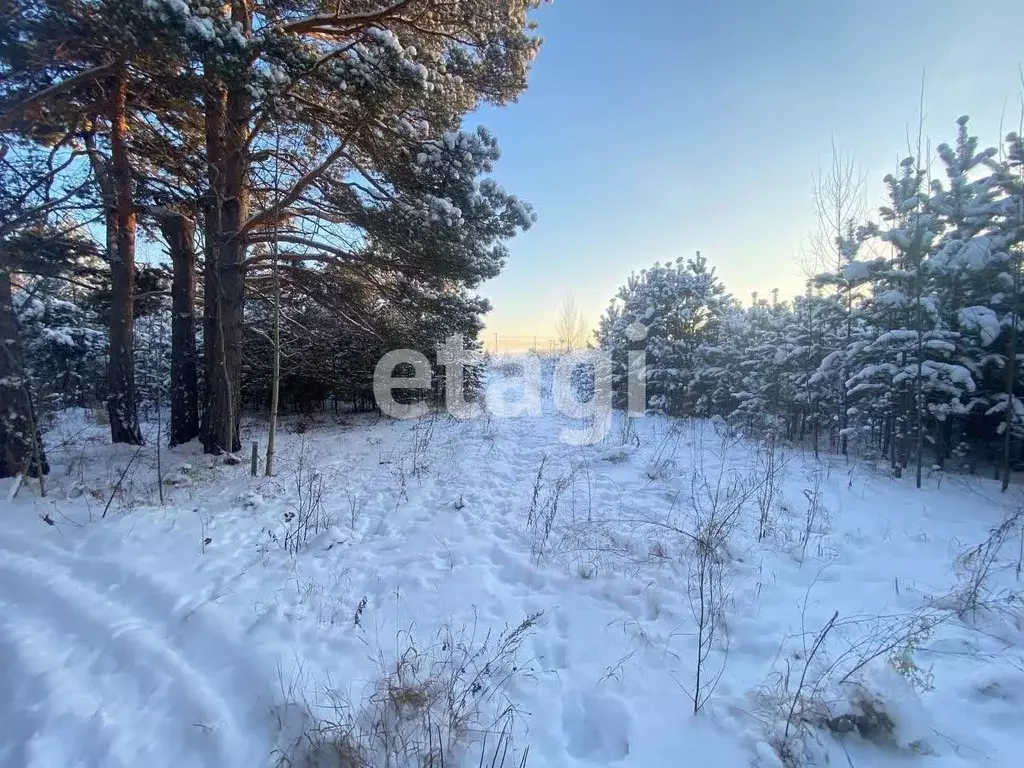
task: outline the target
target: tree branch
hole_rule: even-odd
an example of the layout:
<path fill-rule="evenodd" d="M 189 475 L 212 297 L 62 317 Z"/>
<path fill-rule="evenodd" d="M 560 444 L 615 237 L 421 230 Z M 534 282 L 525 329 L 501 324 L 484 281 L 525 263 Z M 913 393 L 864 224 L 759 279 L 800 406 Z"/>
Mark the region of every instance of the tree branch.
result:
<path fill-rule="evenodd" d="M 54 84 L 23 99 L 15 104 L 0 116 L 0 131 L 8 130 L 24 112 L 32 106 L 43 102 L 78 85 L 93 81 L 111 72 L 114 68 L 114 64 L 105 64 L 85 71 L 58 83 Z"/>
<path fill-rule="evenodd" d="M 298 34 L 314 31 L 325 34 L 334 34 L 345 35 L 384 20 L 402 11 L 416 0 L 399 0 L 390 6 L 378 11 L 341 15 L 340 10 L 333 13 L 316 15 L 280 25 L 283 31 Z"/>
<path fill-rule="evenodd" d="M 251 217 L 241 227 L 234 237 L 243 237 L 255 229 L 269 223 L 286 209 L 294 202 L 299 199 L 304 191 L 327 171 L 345 152 L 348 144 L 361 127 L 361 123 L 356 125 L 342 141 L 336 149 L 332 152 L 317 166 L 312 169 L 299 179 L 285 195 L 274 205 Z"/>
<path fill-rule="evenodd" d="M 250 238 L 246 241 L 250 243 L 259 242 L 271 242 L 275 240 L 282 242 L 305 246 L 319 252 L 293 260 L 330 261 L 351 265 L 355 255 L 335 247 L 295 235 L 266 233 L 268 234 Z M 246 267 L 273 259 L 273 254 L 257 254 L 246 259 L 245 263 Z M 331 259 L 324 258 L 324 254 L 331 255 Z"/>

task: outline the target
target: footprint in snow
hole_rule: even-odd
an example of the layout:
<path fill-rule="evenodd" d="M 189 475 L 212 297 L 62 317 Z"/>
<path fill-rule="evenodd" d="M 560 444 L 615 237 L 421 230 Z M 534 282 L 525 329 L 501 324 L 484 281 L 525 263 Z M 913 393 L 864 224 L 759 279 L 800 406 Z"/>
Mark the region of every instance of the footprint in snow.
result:
<path fill-rule="evenodd" d="M 534 642 L 534 654 L 544 667 L 559 671 L 569 669 L 569 652 L 568 645 L 559 639 L 550 643 L 538 637 Z"/>
<path fill-rule="evenodd" d="M 630 740 L 632 725 L 632 717 L 622 701 L 616 697 L 594 689 L 588 691 L 577 691 L 567 694 L 563 699 L 563 729 L 566 739 L 566 751 L 575 758 L 606 762 L 620 761 L 630 753 Z"/>
<path fill-rule="evenodd" d="M 545 584 L 545 579 L 529 565 L 506 552 L 500 546 L 494 546 L 491 551 L 491 559 L 498 568 L 498 576 L 500 580 L 511 586 L 524 585 L 533 590 L 540 590 Z"/>
<path fill-rule="evenodd" d="M 565 639 L 569 631 L 569 622 L 563 612 L 557 612 L 554 616 L 555 624 L 560 636 Z"/>

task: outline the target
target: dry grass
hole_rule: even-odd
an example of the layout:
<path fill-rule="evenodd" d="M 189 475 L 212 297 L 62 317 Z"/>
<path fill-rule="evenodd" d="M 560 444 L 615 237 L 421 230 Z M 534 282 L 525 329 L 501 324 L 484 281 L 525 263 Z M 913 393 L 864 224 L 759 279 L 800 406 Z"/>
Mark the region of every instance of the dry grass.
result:
<path fill-rule="evenodd" d="M 279 768 L 440 768 L 466 765 L 521 768 L 527 764 L 529 748 L 521 746 L 518 712 L 506 695 L 508 683 L 515 677 L 531 673 L 518 657 L 524 640 L 542 618 L 538 613 L 494 636 L 489 631 L 479 638 L 476 624 L 455 629 L 447 625 L 425 646 L 419 645 L 410 632 L 402 632 L 399 639 L 403 652 L 390 661 L 378 653 L 378 674 L 357 703 L 330 687 L 320 689 L 317 704 L 301 703 L 305 721 L 300 734 L 276 756 Z"/>

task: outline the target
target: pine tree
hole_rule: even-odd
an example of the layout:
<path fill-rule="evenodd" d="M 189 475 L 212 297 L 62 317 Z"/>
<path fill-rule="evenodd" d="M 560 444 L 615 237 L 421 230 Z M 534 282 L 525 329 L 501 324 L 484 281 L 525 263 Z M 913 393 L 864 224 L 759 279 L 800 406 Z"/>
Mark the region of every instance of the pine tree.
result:
<path fill-rule="evenodd" d="M 459 134 L 460 119 L 483 101 L 504 104 L 523 90 L 528 66 L 539 44 L 526 17 L 535 0 L 479 0 L 450 7 L 425 0 L 368 3 L 353 11 L 328 2 L 259 4 L 236 0 L 226 5 L 201 1 L 152 4 L 153 14 L 187 41 L 193 61 L 202 66 L 208 197 L 204 236 L 206 243 L 204 342 L 206 384 L 204 441 L 208 452 L 238 448 L 237 430 L 242 363 L 245 275 L 253 265 L 246 248 L 267 241 L 276 224 L 284 263 L 300 263 L 311 259 L 401 272 L 415 270 L 436 280 L 457 279 L 471 285 L 498 272 L 506 252 L 495 244 L 531 222 L 529 209 L 491 183 L 475 181 L 478 174 L 488 171 L 497 152 L 489 134 Z M 272 151 L 268 136 L 280 137 L 287 174 L 281 196 L 261 193 L 259 176 Z M 350 248 L 352 231 L 363 231 L 363 247 Z"/>
<path fill-rule="evenodd" d="M 674 415 L 692 412 L 700 396 L 693 386 L 697 381 L 697 372 L 705 366 L 702 360 L 705 346 L 717 341 L 721 322 L 732 305 L 732 300 L 706 259 L 698 253 L 693 259 L 666 264 L 657 263 L 651 268 L 630 276 L 601 320 L 597 334 L 599 345 L 613 355 L 613 378 L 618 404 L 624 402 L 628 371 L 628 351 L 645 349 L 647 354 L 646 386 L 649 409 Z"/>
<path fill-rule="evenodd" d="M 1024 431 L 1024 405 L 1018 395 L 1021 391 L 1019 341 L 1021 329 L 1021 313 L 1024 308 L 1024 276 L 1021 263 L 1024 258 L 1024 141 L 1020 134 L 1012 133 L 1007 136 L 1007 156 L 998 173 L 998 184 L 1003 195 L 1002 215 L 1000 219 L 1000 237 L 997 242 L 999 258 L 1007 269 L 998 276 L 1003 290 L 997 294 L 1002 315 L 999 327 L 1007 329 L 1006 374 L 1004 393 L 1004 419 L 1000 429 L 1003 442 L 1002 463 L 1002 491 L 1007 491 L 1010 481 L 1012 444 L 1016 432 L 1019 439 Z"/>
<path fill-rule="evenodd" d="M 61 219 L 83 191 L 81 181 L 64 179 L 62 174 L 75 160 L 74 154 L 57 147 L 50 151 L 41 151 L 29 142 L 0 139 L 0 478 L 25 472 L 41 477 L 48 469 L 38 417 L 38 401 L 30 368 L 26 364 L 25 342 L 18 318 L 18 302 L 24 302 L 24 296 L 15 297 L 15 289 L 23 280 L 68 275 L 80 257 L 89 253 L 89 244 L 61 229 Z"/>
<path fill-rule="evenodd" d="M 112 442 L 142 443 L 137 415 L 133 363 L 135 252 L 139 206 L 137 179 L 141 165 L 132 146 L 134 125 L 173 121 L 162 93 L 174 93 L 173 81 L 182 64 L 179 47 L 164 32 L 143 3 L 114 1 L 48 0 L 44 3 L 15 2 L 19 9 L 12 19 L 12 34 L 0 41 L 0 64 L 10 73 L 0 89 L 0 129 L 16 131 L 44 144 L 79 148 L 82 142 L 92 170 L 106 234 L 106 256 L 110 267 L 112 307 L 109 317 L 108 411 Z"/>

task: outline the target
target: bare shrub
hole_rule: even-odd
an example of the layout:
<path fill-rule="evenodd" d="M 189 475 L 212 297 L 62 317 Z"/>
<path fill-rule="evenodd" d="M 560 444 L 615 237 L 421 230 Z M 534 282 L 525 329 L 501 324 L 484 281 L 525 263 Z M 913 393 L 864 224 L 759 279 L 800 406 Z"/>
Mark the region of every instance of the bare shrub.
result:
<path fill-rule="evenodd" d="M 811 478 L 811 487 L 803 489 L 803 494 L 806 500 L 804 522 L 799 541 L 799 548 L 800 552 L 798 562 L 802 565 L 806 558 L 806 551 L 812 535 L 826 524 L 825 515 L 825 510 L 822 503 L 821 477 L 820 469 L 815 469 Z"/>
<path fill-rule="evenodd" d="M 532 672 L 518 659 L 523 642 L 541 619 L 540 613 L 527 616 L 518 626 L 508 627 L 495 638 L 490 632 L 478 639 L 476 624 L 456 630 L 447 625 L 425 646 L 420 646 L 408 631 L 398 636 L 403 650 L 392 662 L 377 654 L 378 674 L 358 703 L 351 703 L 344 694 L 329 688 L 321 690 L 321 704 L 303 706 L 308 714 L 301 734 L 277 757 L 280 768 L 439 768 L 469 764 L 517 768 L 525 767 L 530 749 L 517 744 L 520 734 L 517 709 L 506 697 L 507 686 L 513 677 Z"/>
<path fill-rule="evenodd" d="M 410 474 L 414 477 L 420 477 L 428 471 L 430 466 L 429 457 L 429 450 L 436 430 L 438 415 L 436 411 L 431 411 L 429 415 L 416 420 L 412 429 L 412 440 L 410 450 Z"/>
<path fill-rule="evenodd" d="M 646 467 L 645 472 L 649 480 L 653 481 L 665 479 L 676 469 L 676 460 L 682 435 L 682 422 L 673 420 L 668 428 L 658 442 Z"/>
<path fill-rule="evenodd" d="M 549 550 L 549 544 L 560 509 L 563 505 L 563 497 L 573 488 L 579 468 L 573 464 L 567 472 L 558 475 L 547 484 L 544 478 L 544 470 L 548 460 L 545 455 L 538 468 L 538 472 L 535 478 L 527 511 L 527 529 L 531 536 L 531 553 L 535 561 L 539 561 Z"/>
<path fill-rule="evenodd" d="M 767 728 L 767 739 L 785 765 L 792 766 L 801 764 L 805 743 L 812 733 L 814 723 L 820 720 L 821 709 L 816 682 L 821 680 L 815 677 L 811 670 L 839 616 L 838 610 L 817 633 L 809 646 L 805 641 L 800 659 L 802 663 L 795 670 L 789 660 L 785 659 L 785 670 L 775 670 L 769 676 L 768 682 L 755 691 L 753 698 L 757 708 L 762 715 Z"/>
<path fill-rule="evenodd" d="M 480 436 L 482 440 L 488 443 L 492 449 L 498 436 L 498 432 L 492 411 L 486 407 L 486 401 L 484 398 L 480 404 L 482 417 L 479 421 L 480 427 Z"/>
<path fill-rule="evenodd" d="M 887 662 L 890 667 L 910 683 L 919 692 L 928 692 L 934 690 L 934 677 L 931 667 L 923 668 L 917 659 L 917 654 L 933 634 L 936 623 L 929 622 L 926 618 L 920 618 L 917 630 L 909 633 L 894 647 L 887 653 Z"/>
<path fill-rule="evenodd" d="M 527 528 L 531 527 L 538 514 L 544 482 L 544 471 L 548 456 L 544 455 L 541 459 L 533 484 L 531 497 L 527 511 Z"/>
<path fill-rule="evenodd" d="M 566 457 L 569 461 L 558 464 L 543 456 L 524 503 L 526 536 L 530 543 L 532 560 L 536 565 L 542 560 L 554 561 L 567 568 L 568 572 L 587 572 L 591 577 L 602 571 L 622 567 L 638 567 L 641 561 L 632 538 L 620 530 L 621 517 L 605 514 L 609 509 L 596 509 L 595 476 L 586 454 L 582 451 Z"/>
<path fill-rule="evenodd" d="M 758 528 L 758 541 L 762 541 L 771 525 L 771 514 L 779 496 L 788 460 L 780 443 L 774 434 L 768 436 L 759 446 L 755 458 L 757 471 L 762 480 L 755 489 L 755 498 L 759 509 Z"/>
<path fill-rule="evenodd" d="M 141 444 L 136 451 L 131 456 L 125 465 L 112 489 L 102 513 L 101 518 L 105 518 L 112 502 L 116 496 L 122 493 L 125 483 L 126 476 L 137 458 L 141 452 L 143 447 Z M 131 502 L 127 502 L 127 506 L 131 507 Z"/>
<path fill-rule="evenodd" d="M 1007 515 L 1001 524 L 991 529 L 985 540 L 963 552 L 957 557 L 954 568 L 958 578 L 958 584 L 954 592 L 944 600 L 962 618 L 1014 602 L 1015 596 L 1010 591 L 999 589 L 994 583 L 994 576 L 997 571 L 1013 568 L 1019 580 L 1021 567 L 1021 553 L 1024 549 L 1024 507 L 1020 507 Z M 1017 562 L 1000 564 L 1007 542 L 1020 535 L 1023 549 L 1018 551 Z"/>
<path fill-rule="evenodd" d="M 748 505 L 760 484 L 753 475 L 728 468 L 727 455 L 736 441 L 727 431 L 719 431 L 720 447 L 706 452 L 718 459 L 716 467 L 709 469 L 704 465 L 703 428 L 698 422 L 694 427 L 696 466 L 690 474 L 688 497 L 681 493 L 665 513 L 644 512 L 639 518 L 618 521 L 633 524 L 641 539 L 647 543 L 645 560 L 667 557 L 668 549 L 662 540 L 667 534 L 673 538 L 672 547 L 688 565 L 687 594 L 696 626 L 697 641 L 694 660 L 693 685 L 687 692 L 693 703 L 693 711 L 698 713 L 711 697 L 725 669 L 728 653 L 728 639 L 726 613 L 730 602 L 727 571 L 732 560 L 731 543 L 744 520 Z"/>
<path fill-rule="evenodd" d="M 948 611 L 932 608 L 925 608 L 910 613 L 872 616 L 853 616 L 836 622 L 835 640 L 842 645 L 837 649 L 833 649 L 831 662 L 823 671 L 823 679 L 835 680 L 838 685 L 852 684 L 867 665 L 877 660 L 886 660 L 909 645 L 915 651 L 937 626 L 949 620 L 950 616 Z"/>
<path fill-rule="evenodd" d="M 800 663 L 794 667 L 789 658 L 784 659 L 784 669 L 774 669 L 766 683 L 754 692 L 753 699 L 766 730 L 767 739 L 786 766 L 796 766 L 807 762 L 808 746 L 818 739 L 817 733 L 827 731 L 839 736 L 855 731 L 864 738 L 877 744 L 891 743 L 896 726 L 888 712 L 885 700 L 864 685 L 864 674 L 870 665 L 884 663 L 919 690 L 928 690 L 931 685 L 930 670 L 923 670 L 914 656 L 937 625 L 949 618 L 949 612 L 927 609 L 904 615 L 839 618 L 838 610 L 816 633 L 801 632 L 802 646 L 793 658 Z"/>
<path fill-rule="evenodd" d="M 712 695 L 725 669 L 726 646 L 720 666 L 715 670 L 709 670 L 709 660 L 718 642 L 723 639 L 727 640 L 725 617 L 727 594 L 724 582 L 723 563 L 707 538 L 700 537 L 694 547 L 695 552 L 690 561 L 687 589 L 689 602 L 697 627 L 697 642 L 692 697 L 694 714 L 698 712 Z"/>
<path fill-rule="evenodd" d="M 622 412 L 619 416 L 615 438 L 616 444 L 620 446 L 633 446 L 638 449 L 641 445 L 641 440 L 635 426 L 635 420 L 627 413 Z"/>
<path fill-rule="evenodd" d="M 369 497 L 365 494 L 353 493 L 350 489 L 346 489 L 345 493 L 348 507 L 348 520 L 350 528 L 354 531 L 356 529 L 358 521 L 362 516 L 369 501 Z"/>
<path fill-rule="evenodd" d="M 701 423 L 696 422 L 694 428 L 694 460 L 696 465 L 689 474 L 689 494 L 680 493 L 665 513 L 646 512 L 640 518 L 623 520 L 638 526 L 648 540 L 657 541 L 668 533 L 679 539 L 681 545 L 686 543 L 715 553 L 716 559 L 729 560 L 729 540 L 742 522 L 743 513 L 758 487 L 757 479 L 751 474 L 727 468 L 727 459 L 730 448 L 736 440 L 723 433 L 719 450 L 705 450 Z M 706 453 L 718 460 L 716 468 L 708 470 L 703 462 Z"/>
<path fill-rule="evenodd" d="M 289 554 L 297 554 L 316 536 L 330 527 L 330 520 L 324 508 L 324 485 L 322 473 L 312 464 L 306 444 L 304 442 L 294 469 L 295 501 L 292 505 L 292 509 L 285 513 L 284 520 L 286 528 L 280 543 Z"/>
<path fill-rule="evenodd" d="M 692 507 L 690 518 L 692 533 L 681 531 L 695 544 L 708 549 L 719 559 L 726 560 L 729 556 L 729 542 L 741 523 L 747 505 L 757 488 L 756 480 L 750 476 L 725 470 L 723 461 L 717 472 L 710 474 L 701 468 L 691 474 L 691 493 L 689 501 Z"/>
<path fill-rule="evenodd" d="M 697 644 L 692 695 L 693 710 L 696 714 L 711 697 L 725 669 L 728 651 L 726 612 L 729 599 L 725 571 L 731 556 L 729 549 L 730 540 L 741 523 L 743 511 L 756 488 L 752 478 L 736 473 L 726 472 L 723 460 L 717 472 L 710 476 L 701 467 L 691 475 L 689 530 L 680 530 L 684 535 L 683 551 L 689 554 L 687 593 L 697 628 Z M 719 663 L 715 667 L 710 660 L 716 648 L 720 649 Z"/>

